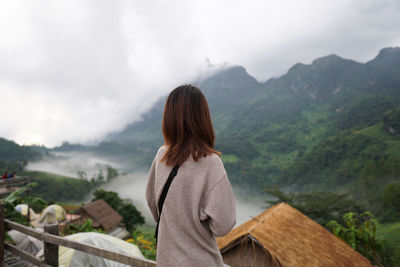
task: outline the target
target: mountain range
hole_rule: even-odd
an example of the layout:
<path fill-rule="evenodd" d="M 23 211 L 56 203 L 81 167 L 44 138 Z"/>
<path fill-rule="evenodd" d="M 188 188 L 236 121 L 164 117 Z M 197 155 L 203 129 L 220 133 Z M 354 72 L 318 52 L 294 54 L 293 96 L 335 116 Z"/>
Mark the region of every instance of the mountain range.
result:
<path fill-rule="evenodd" d="M 383 158 L 400 156 L 399 122 L 400 92 L 400 48 L 385 48 L 373 59 L 365 64 L 332 55 L 319 58 L 309 64 L 296 64 L 283 76 L 261 83 L 247 73 L 244 67 L 238 66 L 226 68 L 203 80 L 195 82 L 203 91 L 208 100 L 216 133 L 216 148 L 223 152 L 223 159 L 227 170 L 233 183 L 248 186 L 254 190 L 261 191 L 264 185 L 278 184 L 285 187 L 309 190 L 317 188 L 326 189 L 354 184 L 358 179 L 362 170 L 370 159 L 376 162 Z M 132 160 L 148 166 L 158 147 L 162 144 L 161 125 L 164 97 L 158 101 L 150 111 L 143 115 L 143 120 L 129 125 L 121 132 L 110 135 L 107 141 L 102 142 L 96 149 L 104 153 L 116 153 L 132 155 Z M 349 139 L 347 146 L 340 151 L 320 151 L 331 147 L 338 149 L 335 144 L 342 145 L 343 139 Z M 318 160 L 310 160 L 316 154 L 320 155 Z"/>
<path fill-rule="evenodd" d="M 268 186 L 277 185 L 288 190 L 305 191 L 324 190 L 350 193 L 354 197 L 360 197 L 370 204 L 381 201 L 387 188 L 395 187 L 400 197 L 400 47 L 382 49 L 375 58 L 365 63 L 342 58 L 334 54 L 316 59 L 310 64 L 299 63 L 290 68 L 286 74 L 263 83 L 248 74 L 245 68 L 238 66 L 224 67 L 207 78 L 192 82 L 201 88 L 208 100 L 216 134 L 216 149 L 221 151 L 225 167 L 233 184 L 260 194 Z M 142 115 L 142 120 L 127 125 L 123 131 L 110 134 L 107 139 L 96 146 L 91 147 L 66 143 L 53 150 L 60 151 L 91 151 L 103 155 L 123 158 L 139 168 L 147 170 L 158 148 L 162 144 L 161 123 L 163 108 L 166 97 L 165 95 L 146 113 Z"/>

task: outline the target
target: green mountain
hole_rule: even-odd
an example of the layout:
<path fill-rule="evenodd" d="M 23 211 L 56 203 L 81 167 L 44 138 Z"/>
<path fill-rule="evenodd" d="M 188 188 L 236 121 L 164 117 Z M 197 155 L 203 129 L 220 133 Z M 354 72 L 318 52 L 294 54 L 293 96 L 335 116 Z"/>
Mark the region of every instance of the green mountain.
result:
<path fill-rule="evenodd" d="M 334 136 L 342 131 L 370 126 L 381 123 L 385 112 L 399 105 L 400 89 L 400 76 L 396 75 L 400 68 L 400 48 L 387 48 L 382 50 L 376 58 L 365 64 L 341 58 L 335 54 L 314 60 L 311 65 L 296 64 L 284 75 L 265 84 L 260 83 L 250 76 L 243 67 L 233 67 L 225 69 L 206 79 L 197 83 L 204 92 L 209 102 L 217 135 L 217 147 L 223 152 L 234 177 L 234 181 L 258 186 L 266 183 L 277 182 L 281 179 L 282 171 L 309 152 L 322 140 Z M 122 144 L 129 146 L 143 149 L 147 147 L 153 153 L 162 142 L 160 129 L 163 105 L 166 98 L 162 98 L 148 113 L 143 115 L 143 120 L 127 126 L 122 132 L 113 134 L 108 141 L 101 144 L 105 147 L 107 143 Z"/>
<path fill-rule="evenodd" d="M 33 161 L 42 159 L 42 154 L 37 151 L 31 147 L 27 146 L 21 146 L 12 141 L 10 141 L 0 137 L 0 169 L 2 172 L 7 171 L 17 171 L 22 170 L 25 165 L 26 165 L 28 161 Z"/>
<path fill-rule="evenodd" d="M 283 76 L 261 83 L 249 75 L 243 67 L 237 66 L 226 68 L 205 79 L 195 83 L 202 89 L 208 100 L 217 136 L 216 148 L 223 152 L 223 161 L 233 184 L 250 189 L 254 192 L 262 192 L 266 185 L 279 185 L 287 190 L 306 191 L 324 190 L 350 193 L 353 197 L 362 199 L 367 206 L 382 209 L 383 201 L 390 193 L 388 203 L 400 196 L 400 48 L 386 48 L 381 50 L 377 57 L 364 64 L 332 55 L 316 59 L 310 64 L 296 64 Z M 150 111 L 143 115 L 143 120 L 130 124 L 122 132 L 110 134 L 108 139 L 91 150 L 108 155 L 116 155 L 131 160 L 133 164 L 147 169 L 162 142 L 161 123 L 165 96 L 159 100 Z M 69 145 L 57 149 L 68 149 Z"/>

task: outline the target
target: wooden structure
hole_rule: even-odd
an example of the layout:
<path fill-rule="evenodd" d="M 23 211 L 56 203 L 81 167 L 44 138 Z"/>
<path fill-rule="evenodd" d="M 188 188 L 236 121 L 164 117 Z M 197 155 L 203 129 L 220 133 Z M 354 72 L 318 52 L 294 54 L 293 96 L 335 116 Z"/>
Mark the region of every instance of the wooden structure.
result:
<path fill-rule="evenodd" d="M 45 228 L 45 232 L 41 232 L 36 230 L 11 221 L 4 218 L 5 214 L 3 206 L 0 201 L 0 267 L 4 267 L 4 249 L 5 249 L 29 262 L 38 266 L 58 266 L 58 247 L 63 246 L 111 260 L 132 266 L 141 267 L 156 267 L 156 262 L 149 260 L 126 255 L 126 254 L 112 252 L 104 249 L 85 244 L 67 239 L 56 235 L 58 231 L 58 225 L 47 225 Z M 44 242 L 44 260 L 41 260 L 32 255 L 21 250 L 10 244 L 4 242 L 5 229 L 14 229 Z"/>
<path fill-rule="evenodd" d="M 0 179 L 0 196 L 6 195 L 9 194 L 18 189 L 22 186 L 27 184 L 30 183 L 30 178 L 26 176 L 27 177 L 17 177 L 11 178 L 4 180 Z"/>
<path fill-rule="evenodd" d="M 266 210 L 254 218 L 243 224 L 237 227 L 225 236 L 217 238 L 217 242 L 225 263 L 232 267 L 257 266 L 342 266 L 348 267 L 355 266 L 372 266 L 368 259 L 363 256 L 353 249 L 346 243 L 332 234 L 326 229 L 297 210 L 283 202 Z"/>
<path fill-rule="evenodd" d="M 92 226 L 97 228 L 100 227 L 107 232 L 111 231 L 113 229 L 118 226 L 123 219 L 114 209 L 103 200 L 99 199 L 86 205 L 81 208 L 79 212 L 81 223 L 82 224 L 88 219 L 92 219 Z"/>

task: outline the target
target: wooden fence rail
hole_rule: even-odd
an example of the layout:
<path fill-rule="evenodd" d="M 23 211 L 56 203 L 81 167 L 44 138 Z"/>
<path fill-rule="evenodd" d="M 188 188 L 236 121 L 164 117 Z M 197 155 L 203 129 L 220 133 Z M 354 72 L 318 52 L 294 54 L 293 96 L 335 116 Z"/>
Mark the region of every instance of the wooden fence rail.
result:
<path fill-rule="evenodd" d="M 21 186 L 25 185 L 29 183 L 30 183 L 30 177 L 28 176 L 24 176 L 26 177 L 20 177 L 12 178 L 4 180 L 0 179 L 0 195 L 7 195 L 16 190 Z M 29 188 L 28 191 L 26 192 L 29 192 Z"/>
<path fill-rule="evenodd" d="M 8 186 L 28 184 L 30 181 L 30 177 L 28 176 L 25 176 L 21 177 L 17 177 L 4 180 L 1 180 L 0 178 L 0 187 L 4 187 Z"/>
<path fill-rule="evenodd" d="M 50 225 L 45 227 L 45 232 L 41 232 L 29 227 L 4 219 L 4 211 L 3 206 L 0 201 L 1 210 L 0 211 L 0 236 L 1 234 L 0 243 L 0 267 L 3 267 L 4 257 L 4 248 L 27 261 L 40 266 L 58 266 L 58 247 L 61 246 L 67 247 L 93 255 L 111 260 L 132 266 L 141 267 L 155 267 L 157 262 L 149 260 L 107 250 L 75 241 L 49 233 L 59 226 L 55 225 Z M 25 252 L 8 243 L 4 243 L 4 235 L 6 229 L 13 229 L 33 237 L 44 242 L 44 262 L 31 254 Z"/>

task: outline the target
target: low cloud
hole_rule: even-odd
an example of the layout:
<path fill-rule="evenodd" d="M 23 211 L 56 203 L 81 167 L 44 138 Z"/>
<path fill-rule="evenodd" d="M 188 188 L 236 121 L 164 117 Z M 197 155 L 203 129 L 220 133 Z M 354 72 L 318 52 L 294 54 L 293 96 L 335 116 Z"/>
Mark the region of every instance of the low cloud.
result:
<path fill-rule="evenodd" d="M 296 62 L 309 62 L 317 57 L 332 53 L 360 61 L 367 61 L 376 55 L 381 47 L 400 45 L 400 3 L 396 0 L 376 1 L 372 0 L 300 1 L 291 0 L 277 1 L 213 1 L 209 0 L 185 1 L 176 0 L 168 1 L 51 1 L 47 0 L 29 1 L 16 0 L 0 2 L 0 72 L 0 97 L 2 104 L 0 136 L 15 140 L 21 144 L 44 144 L 50 146 L 58 145 L 65 140 L 73 142 L 87 142 L 103 138 L 107 133 L 120 130 L 128 123 L 140 119 L 140 114 L 148 110 L 158 98 L 180 84 L 189 82 L 208 70 L 207 58 L 213 63 L 228 62 L 245 66 L 251 74 L 261 81 L 284 74 Z"/>

